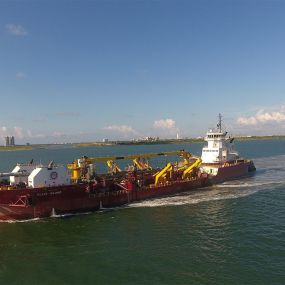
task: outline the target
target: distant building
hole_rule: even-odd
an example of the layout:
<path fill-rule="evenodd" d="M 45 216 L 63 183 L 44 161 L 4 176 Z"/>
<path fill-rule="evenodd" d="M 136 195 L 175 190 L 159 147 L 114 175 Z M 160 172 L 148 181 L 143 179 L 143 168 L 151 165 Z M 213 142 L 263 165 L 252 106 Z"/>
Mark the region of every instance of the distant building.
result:
<path fill-rule="evenodd" d="M 6 138 L 5 136 L 5 145 L 6 147 L 9 146 L 9 142 L 10 142 L 8 135 Z"/>
<path fill-rule="evenodd" d="M 103 143 L 108 143 L 110 141 L 106 138 L 104 138 L 103 141 Z"/>
<path fill-rule="evenodd" d="M 5 145 L 6 147 L 11 146 L 15 146 L 15 140 L 14 136 L 7 136 L 3 139 L 5 139 Z"/>
<path fill-rule="evenodd" d="M 10 139 L 10 146 L 14 146 L 15 144 L 15 140 L 14 136 L 11 136 Z"/>
<path fill-rule="evenodd" d="M 146 137 L 142 140 L 149 142 L 154 142 L 159 140 L 159 137 L 148 137 L 150 136 Z"/>

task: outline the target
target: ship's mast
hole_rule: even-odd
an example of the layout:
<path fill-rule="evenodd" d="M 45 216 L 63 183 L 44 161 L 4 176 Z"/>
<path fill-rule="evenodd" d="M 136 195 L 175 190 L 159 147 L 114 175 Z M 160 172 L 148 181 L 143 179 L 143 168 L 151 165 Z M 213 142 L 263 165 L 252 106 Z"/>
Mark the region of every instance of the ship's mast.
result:
<path fill-rule="evenodd" d="M 222 116 L 219 112 L 218 118 L 218 122 L 217 127 L 220 133 L 222 132 Z"/>

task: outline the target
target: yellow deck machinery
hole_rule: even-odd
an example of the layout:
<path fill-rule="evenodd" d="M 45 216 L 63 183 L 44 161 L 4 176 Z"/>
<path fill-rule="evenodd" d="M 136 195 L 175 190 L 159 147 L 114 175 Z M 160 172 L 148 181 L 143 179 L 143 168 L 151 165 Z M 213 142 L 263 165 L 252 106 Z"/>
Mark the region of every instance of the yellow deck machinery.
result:
<path fill-rule="evenodd" d="M 182 170 L 187 170 L 191 164 L 192 154 L 183 150 L 177 151 L 170 151 L 168 152 L 154 153 L 136 154 L 124 156 L 112 156 L 100 157 L 87 157 L 85 156 L 81 158 L 76 160 L 70 164 L 68 164 L 68 168 L 71 172 L 71 176 L 72 180 L 76 181 L 82 179 L 89 179 L 95 172 L 95 164 L 99 162 L 103 162 L 107 163 L 109 173 L 114 174 L 118 173 L 122 171 L 115 161 L 122 160 L 132 160 L 135 168 L 142 171 L 147 170 L 152 170 L 152 168 L 147 160 L 154 157 L 165 156 L 178 156 L 184 159 L 180 164 L 179 169 Z M 171 163 L 171 167 L 166 167 L 162 170 L 155 174 L 155 180 L 158 184 L 162 180 L 166 178 L 168 173 L 170 177 L 173 170 L 173 166 Z"/>
<path fill-rule="evenodd" d="M 182 166 L 178 167 L 178 166 L 171 163 L 169 163 L 161 170 L 154 174 L 155 181 L 155 185 L 164 184 L 168 181 L 170 181 L 172 177 L 173 173 L 174 170 L 183 171 L 182 176 L 182 180 L 188 179 L 190 178 L 192 173 L 196 167 L 197 167 L 201 164 L 202 160 L 198 158 L 192 159 L 190 161 L 190 155 L 186 160 L 185 157 L 183 163 L 182 161 Z"/>

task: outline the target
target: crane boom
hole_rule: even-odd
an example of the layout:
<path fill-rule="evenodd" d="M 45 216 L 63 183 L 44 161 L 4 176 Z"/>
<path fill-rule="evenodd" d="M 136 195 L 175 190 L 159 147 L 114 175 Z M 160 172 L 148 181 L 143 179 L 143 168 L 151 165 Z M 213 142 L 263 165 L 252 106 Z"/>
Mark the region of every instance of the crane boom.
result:
<path fill-rule="evenodd" d="M 109 160 L 133 160 L 139 158 L 149 158 L 163 156 L 174 156 L 176 155 L 185 157 L 191 155 L 190 153 L 183 150 L 179 150 L 181 151 L 173 151 L 157 153 L 149 153 L 137 154 L 122 156 L 116 156 L 110 157 L 112 156 L 100 157 L 87 157 L 85 156 L 81 158 L 81 160 L 85 160 L 91 163 L 96 162 L 105 162 Z"/>
<path fill-rule="evenodd" d="M 153 168 L 149 165 L 148 161 L 145 161 L 144 158 L 139 158 L 141 157 L 133 159 L 133 162 L 136 167 L 140 170 L 150 170 Z"/>
<path fill-rule="evenodd" d="M 201 159 L 196 159 L 196 161 L 187 168 L 184 171 L 182 177 L 184 179 L 192 172 L 194 168 L 199 166 L 202 162 Z"/>
<path fill-rule="evenodd" d="M 167 172 L 170 172 L 171 173 L 173 169 L 173 167 L 171 163 L 168 163 L 161 171 L 155 174 L 155 185 L 158 185 L 162 178 L 164 178 Z"/>
<path fill-rule="evenodd" d="M 109 169 L 110 173 L 115 174 L 122 171 L 116 163 L 112 160 L 108 160 L 107 163 L 107 165 Z"/>

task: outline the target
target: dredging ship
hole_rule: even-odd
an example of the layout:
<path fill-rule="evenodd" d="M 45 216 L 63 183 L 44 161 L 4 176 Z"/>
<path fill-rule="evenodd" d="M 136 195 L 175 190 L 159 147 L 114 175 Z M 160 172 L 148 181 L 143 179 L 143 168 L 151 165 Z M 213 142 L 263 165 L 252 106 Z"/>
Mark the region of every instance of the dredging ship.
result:
<path fill-rule="evenodd" d="M 9 181 L 0 185 L 0 220 L 21 220 L 46 217 L 57 214 L 58 215 L 95 211 L 104 208 L 108 208 L 125 205 L 133 202 L 177 193 L 203 187 L 244 176 L 255 170 L 253 162 L 249 160 L 240 159 L 232 144 L 232 140 L 226 138 L 227 133 L 222 131 L 221 120 L 220 116 L 217 130 L 210 130 L 207 134 L 205 139 L 208 145 L 203 148 L 201 159 L 183 150 L 169 152 L 140 154 L 116 157 L 83 157 L 74 161 L 66 167 L 57 165 L 52 162 L 47 166 L 31 164 L 19 164 L 9 173 L 0 173 L 0 177 L 9 177 Z M 157 169 L 152 168 L 149 161 L 152 157 L 175 156 L 179 157 L 179 161 L 167 163 L 165 167 Z M 100 162 L 106 162 L 109 170 L 107 174 L 96 174 L 95 165 Z M 129 160 L 133 163 L 122 171 L 118 164 L 119 160 Z"/>

